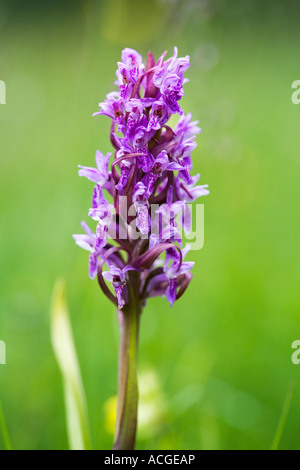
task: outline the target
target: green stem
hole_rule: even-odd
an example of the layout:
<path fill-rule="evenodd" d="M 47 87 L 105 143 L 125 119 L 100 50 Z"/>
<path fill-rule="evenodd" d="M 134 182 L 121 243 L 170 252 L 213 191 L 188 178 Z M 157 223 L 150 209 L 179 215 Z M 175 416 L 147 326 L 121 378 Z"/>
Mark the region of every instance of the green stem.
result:
<path fill-rule="evenodd" d="M 135 445 L 137 425 L 138 395 L 137 368 L 137 359 L 139 328 L 140 306 L 139 301 L 135 300 L 134 292 L 137 292 L 132 284 L 130 299 L 130 304 L 125 307 L 122 311 L 118 311 L 118 315 L 121 333 L 121 340 L 119 362 L 118 397 L 117 418 L 115 439 L 114 450 L 133 450 Z"/>

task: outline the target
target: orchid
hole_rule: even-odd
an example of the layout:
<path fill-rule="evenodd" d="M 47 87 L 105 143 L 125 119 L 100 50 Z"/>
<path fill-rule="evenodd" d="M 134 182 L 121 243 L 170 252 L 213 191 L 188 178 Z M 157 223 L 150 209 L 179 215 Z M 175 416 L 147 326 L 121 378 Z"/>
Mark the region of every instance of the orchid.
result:
<path fill-rule="evenodd" d="M 207 185 L 197 185 L 200 175 L 192 176 L 193 163 L 191 155 L 197 145 L 194 138 L 201 132 L 197 121 L 192 121 L 191 113 L 185 114 L 180 106 L 184 93 L 183 87 L 187 80 L 184 75 L 190 66 L 189 56 L 180 58 L 176 47 L 172 57 L 167 60 L 165 51 L 156 62 L 150 51 L 145 65 L 140 54 L 133 49 L 125 48 L 122 53 L 116 74 L 119 90 L 109 93 L 104 101 L 99 104 L 100 109 L 94 116 L 105 115 L 111 119 L 110 141 L 114 151 L 113 158 L 111 152 L 103 154 L 98 150 L 96 154 L 96 168 L 79 165 L 79 174 L 94 183 L 92 206 L 87 214 L 98 223 L 94 233 L 86 224 L 82 223 L 85 234 L 73 236 L 79 246 L 90 252 L 89 265 L 89 277 L 97 277 L 100 288 L 117 309 L 122 335 L 120 360 L 119 391 L 115 444 L 114 449 L 134 449 L 136 432 L 137 394 L 136 361 L 140 314 L 149 297 L 164 296 L 171 306 L 182 296 L 191 281 L 194 262 L 184 260 L 189 248 L 183 246 L 183 238 L 180 232 L 177 219 L 181 215 L 181 225 L 185 234 L 189 232 L 191 225 L 191 213 L 187 204 L 208 193 Z M 171 116 L 176 114 L 180 116 L 174 129 L 167 125 Z"/>

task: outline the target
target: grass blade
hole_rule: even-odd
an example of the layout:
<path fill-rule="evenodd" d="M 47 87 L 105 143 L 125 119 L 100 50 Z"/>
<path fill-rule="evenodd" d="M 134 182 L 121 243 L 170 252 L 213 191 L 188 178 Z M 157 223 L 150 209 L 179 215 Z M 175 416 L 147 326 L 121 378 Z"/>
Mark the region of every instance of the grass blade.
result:
<path fill-rule="evenodd" d="M 281 414 L 275 435 L 272 445 L 271 450 L 277 450 L 279 446 L 279 445 L 283 432 L 287 419 L 295 387 L 295 383 L 293 380 L 289 385 L 286 395 Z"/>
<path fill-rule="evenodd" d="M 0 428 L 2 432 L 5 448 L 7 450 L 12 450 L 12 449 L 7 429 L 6 424 L 3 413 L 1 403 L 0 401 Z"/>
<path fill-rule="evenodd" d="M 71 450 L 89 450 L 91 447 L 85 395 L 72 332 L 66 300 L 66 292 L 65 282 L 60 280 L 56 282 L 53 294 L 51 309 L 51 337 L 53 348 L 62 376 L 64 384 L 65 403 L 66 409 L 67 427 L 70 446 Z"/>

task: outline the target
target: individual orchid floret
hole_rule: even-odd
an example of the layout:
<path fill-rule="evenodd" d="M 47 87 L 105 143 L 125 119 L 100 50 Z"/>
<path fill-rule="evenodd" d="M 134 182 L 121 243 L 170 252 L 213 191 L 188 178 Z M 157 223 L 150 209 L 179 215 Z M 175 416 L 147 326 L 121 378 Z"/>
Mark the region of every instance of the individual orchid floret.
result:
<path fill-rule="evenodd" d="M 183 84 L 184 82 L 185 84 L 184 74 L 186 71 L 190 66 L 190 57 L 188 56 L 182 58 L 178 58 L 178 49 L 179 48 L 175 47 L 173 56 L 170 60 L 169 62 L 168 69 L 169 73 L 173 73 L 177 75 L 181 78 Z"/>
<path fill-rule="evenodd" d="M 143 61 L 142 57 L 136 50 L 129 48 L 125 48 L 122 52 L 121 59 L 123 64 L 131 70 L 137 68 L 138 70 L 141 66 L 143 69 Z"/>
<path fill-rule="evenodd" d="M 182 262 L 173 250 L 166 255 L 166 262 L 164 270 L 166 276 L 169 281 L 169 285 L 166 291 L 166 297 L 169 302 L 173 306 L 175 302 L 177 297 L 177 293 L 178 281 L 181 276 L 188 277 L 190 281 L 190 272 L 194 266 L 195 262 Z M 182 259 L 184 259 L 190 248 L 189 245 L 182 250 Z M 171 265 L 168 264 L 171 260 Z"/>
<path fill-rule="evenodd" d="M 114 207 L 107 201 L 103 195 L 102 189 L 99 185 L 95 185 L 92 202 L 92 207 L 89 211 L 89 216 L 98 222 L 96 230 L 96 234 L 97 244 L 102 246 L 106 246 L 106 241 L 107 235 L 112 218 Z"/>
<path fill-rule="evenodd" d="M 73 237 L 77 245 L 86 250 L 90 252 L 89 261 L 89 275 L 91 279 L 94 279 L 97 273 L 98 263 L 98 259 L 102 251 L 106 244 L 106 240 L 97 238 L 96 234 L 91 230 L 85 222 L 80 223 L 87 234 L 74 234 Z"/>
<path fill-rule="evenodd" d="M 174 183 L 175 181 L 176 192 L 179 198 L 185 203 L 180 220 L 181 225 L 185 233 L 188 234 L 190 233 L 192 225 L 192 212 L 190 204 L 200 197 L 204 196 L 209 194 L 208 188 L 207 190 L 208 185 L 201 185 L 195 186 L 195 185 L 200 177 L 200 174 L 199 174 L 191 178 L 191 184 L 186 184 L 179 176 L 175 178 Z"/>
<path fill-rule="evenodd" d="M 184 80 L 184 74 L 190 66 L 190 59 L 189 55 L 184 58 L 178 58 L 178 49 L 179 48 L 175 47 L 173 57 L 164 63 L 160 64 L 160 67 L 158 67 L 154 75 L 154 82 L 156 86 L 160 88 L 163 84 L 164 80 L 170 75 L 174 74 L 180 78 L 182 84 Z"/>
<path fill-rule="evenodd" d="M 200 197 L 204 196 L 209 194 L 208 185 L 201 185 L 195 186 L 199 179 L 201 174 L 197 174 L 191 178 L 191 184 L 186 184 L 181 180 L 179 176 L 175 179 L 175 184 L 177 193 L 180 199 L 185 201 L 189 203 L 193 202 Z"/>
<path fill-rule="evenodd" d="M 181 252 L 183 256 L 179 256 L 179 252 L 172 247 L 166 250 L 166 260 L 163 268 L 156 268 L 157 273 L 151 279 L 146 288 L 147 296 L 152 297 L 161 296 L 167 298 L 171 306 L 181 297 L 187 288 L 192 278 L 191 270 L 194 266 L 194 262 L 187 262 L 183 261 L 190 248 L 188 244 Z"/>
<path fill-rule="evenodd" d="M 80 170 L 78 171 L 79 176 L 83 176 L 89 179 L 89 180 L 102 186 L 108 181 L 109 177 L 109 172 L 108 168 L 110 156 L 113 154 L 108 153 L 104 156 L 99 150 L 96 153 L 96 164 L 97 168 L 87 167 L 79 165 Z"/>
<path fill-rule="evenodd" d="M 118 191 L 122 191 L 126 186 L 128 181 L 130 170 L 132 166 L 132 163 L 128 160 L 124 159 L 120 164 L 120 168 L 121 174 L 120 178 L 117 184 L 116 183 L 116 188 Z"/>
<path fill-rule="evenodd" d="M 152 106 L 151 114 L 150 115 L 148 124 L 147 131 L 155 130 L 156 131 L 160 129 L 168 120 L 169 118 L 169 114 L 168 109 L 166 104 L 162 98 L 160 98 L 160 99 L 154 102 Z"/>
<path fill-rule="evenodd" d="M 95 250 L 96 239 L 96 235 L 95 234 L 88 226 L 83 220 L 81 223 L 81 225 L 87 234 L 74 234 L 73 237 L 77 245 L 86 250 L 92 252 Z"/>
<path fill-rule="evenodd" d="M 184 134 L 181 134 L 181 138 L 178 142 L 176 146 L 172 149 L 172 159 L 176 161 L 180 161 L 178 160 L 186 157 L 190 157 L 193 150 L 197 147 L 197 143 L 192 140 L 193 139 L 187 140 L 186 141 Z"/>
<path fill-rule="evenodd" d="M 141 55 L 134 50 L 129 48 L 123 49 L 121 60 L 122 58 L 122 62 L 118 62 L 118 69 L 116 73 L 118 79 L 117 83 L 120 87 L 120 97 L 126 100 L 129 99 L 131 93 L 135 84 L 139 77 L 140 73 L 144 68 Z"/>
<path fill-rule="evenodd" d="M 192 162 L 191 155 L 192 151 L 196 148 L 197 144 L 191 140 L 185 141 L 183 133 L 181 138 L 177 144 L 172 150 L 172 160 L 168 168 L 169 171 L 179 171 L 179 176 L 184 179 L 187 184 L 192 184 L 192 180 L 189 169 L 190 171 L 192 168 Z"/>
<path fill-rule="evenodd" d="M 173 202 L 173 194 L 174 196 L 173 186 L 169 186 L 168 193 L 166 203 L 160 206 L 160 208 L 155 212 L 158 216 L 159 223 L 159 240 L 168 240 L 172 242 L 178 242 L 180 245 L 182 242 L 182 238 L 177 225 L 176 218 L 183 211 L 185 204 L 183 201 L 179 201 Z"/>
<path fill-rule="evenodd" d="M 120 92 L 113 92 L 108 94 L 105 101 L 101 103 L 99 103 L 100 111 L 93 114 L 93 116 L 100 115 L 105 115 L 112 118 L 115 123 L 117 124 L 117 128 L 118 132 L 123 132 L 124 134 L 126 130 L 126 126 L 124 102 L 120 97 Z"/>
<path fill-rule="evenodd" d="M 147 186 L 145 194 L 145 196 L 148 200 L 151 194 L 153 194 L 155 184 L 158 178 L 161 177 L 164 172 L 167 168 L 169 164 L 169 158 L 166 151 L 162 150 L 158 155 L 153 163 L 149 172 L 145 177 L 145 181 L 147 181 Z"/>
<path fill-rule="evenodd" d="M 173 58 L 167 63 L 161 66 L 155 73 L 153 79 L 154 84 L 160 91 L 168 110 L 172 114 L 177 114 L 175 113 L 184 114 L 177 102 L 184 96 L 183 88 L 184 78 L 184 72 L 190 67 L 189 57 L 177 59 L 178 50 L 175 47 Z"/>
<path fill-rule="evenodd" d="M 104 223 L 108 224 L 108 223 L 113 207 L 106 199 L 103 194 L 101 187 L 97 184 L 94 189 L 92 201 L 92 207 L 89 212 L 89 216 L 93 218 L 93 219 L 97 221 L 101 221 Z"/>
<path fill-rule="evenodd" d="M 118 302 L 118 308 L 121 310 L 125 304 L 125 301 L 123 297 L 124 293 L 123 292 L 126 285 L 126 273 L 130 271 L 135 270 L 132 266 L 127 265 L 122 269 L 112 265 L 108 271 L 102 272 L 102 275 L 106 281 L 111 282 L 115 291 Z"/>
<path fill-rule="evenodd" d="M 172 162 L 169 164 L 167 169 L 170 171 L 179 171 L 179 175 L 187 184 L 191 184 L 192 182 L 192 178 L 189 170 L 192 168 L 192 162 L 190 157 L 183 157 L 185 158 L 182 158 L 178 161 Z"/>
<path fill-rule="evenodd" d="M 142 126 L 142 122 L 140 123 L 141 118 L 143 119 L 144 116 L 143 111 L 144 108 L 142 103 L 141 103 L 139 99 L 131 99 L 126 103 L 125 108 L 128 113 L 126 130 L 126 138 L 129 139 L 132 135 L 137 126 Z"/>
<path fill-rule="evenodd" d="M 146 235 L 149 233 L 150 227 L 149 205 L 147 200 L 146 193 L 147 187 L 141 182 L 136 183 L 135 191 L 133 197 L 134 206 L 136 211 L 136 225 L 142 235 Z"/>
<path fill-rule="evenodd" d="M 194 137 L 201 132 L 201 128 L 198 127 L 198 121 L 195 121 L 191 122 L 192 118 L 192 114 L 188 113 L 187 115 L 183 114 L 181 116 L 177 124 L 174 129 L 174 133 L 178 136 L 179 136 L 183 135 L 184 139 L 196 138 Z"/>

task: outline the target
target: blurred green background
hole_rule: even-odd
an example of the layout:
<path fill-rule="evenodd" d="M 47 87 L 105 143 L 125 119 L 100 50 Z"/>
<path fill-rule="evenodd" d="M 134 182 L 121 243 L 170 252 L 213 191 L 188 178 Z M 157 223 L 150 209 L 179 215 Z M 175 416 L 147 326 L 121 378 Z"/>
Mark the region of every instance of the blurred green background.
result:
<path fill-rule="evenodd" d="M 300 337 L 299 280 L 299 151 L 300 107 L 291 103 L 291 83 L 300 78 L 299 20 L 300 10 L 298 1 L 220 0 L 158 0 L 151 2 L 132 0 L 41 2 L 0 0 L 0 79 L 7 83 L 7 105 L 0 105 L 0 185 L 1 207 L 0 230 L 0 339 L 6 342 L 8 365 L 0 365 L 0 398 L 12 446 L 16 449 L 68 449 L 61 377 L 51 347 L 49 327 L 49 306 L 55 279 L 60 275 L 66 279 L 70 314 L 87 397 L 93 445 L 95 449 L 110 449 L 112 445 L 111 424 L 111 403 L 116 392 L 119 333 L 114 309 L 102 294 L 97 284 L 88 279 L 88 254 L 74 245 L 71 234 L 81 232 L 80 221 L 87 218 L 92 186 L 77 176 L 77 164 L 93 165 L 95 150 L 110 151 L 108 117 L 91 118 L 107 93 L 114 89 L 116 64 L 124 47 L 136 48 L 145 57 L 149 49 L 158 57 L 166 48 L 171 56 L 176 44 L 181 56 L 189 54 L 191 58 L 186 95 L 181 102 L 184 112 L 191 111 L 203 130 L 194 153 L 194 167 L 211 191 L 205 202 L 205 245 L 201 251 L 191 253 L 188 259 L 195 259 L 194 279 L 186 295 L 171 310 L 164 298 L 149 301 L 142 318 L 139 365 L 141 376 L 141 399 L 139 449 L 269 449 L 272 444 L 289 386 L 295 383 L 290 409 L 279 444 L 281 449 L 300 449 L 300 367 L 291 363 L 291 343 Z M 1 435 L 0 448 L 5 446 Z"/>

